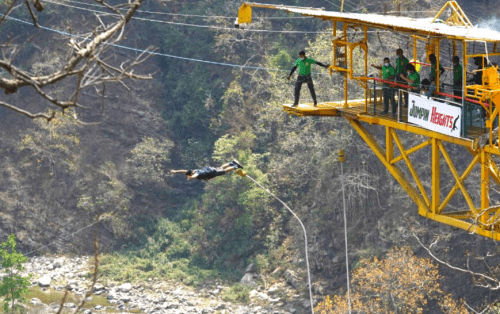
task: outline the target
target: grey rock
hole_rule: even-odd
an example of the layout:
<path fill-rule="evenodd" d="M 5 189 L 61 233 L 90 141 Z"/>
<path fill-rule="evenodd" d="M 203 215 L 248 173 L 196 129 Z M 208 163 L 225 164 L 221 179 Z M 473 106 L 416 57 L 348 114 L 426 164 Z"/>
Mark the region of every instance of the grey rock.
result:
<path fill-rule="evenodd" d="M 219 305 L 214 309 L 217 311 L 223 310 L 227 308 L 225 304 L 221 304 Z"/>
<path fill-rule="evenodd" d="M 305 299 L 300 302 L 300 303 L 303 308 L 307 308 L 306 309 L 311 307 L 311 304 L 309 299 Z"/>
<path fill-rule="evenodd" d="M 249 264 L 245 270 L 245 273 L 251 273 L 255 272 L 255 268 L 254 263 L 250 263 L 252 264 Z"/>
<path fill-rule="evenodd" d="M 258 292 L 256 296 L 260 299 L 264 301 L 265 301 L 269 300 L 269 296 L 266 294 L 262 292 Z"/>
<path fill-rule="evenodd" d="M 209 314 L 214 312 L 214 309 L 210 307 L 206 307 L 208 308 L 205 308 L 202 310 L 202 314 Z"/>
<path fill-rule="evenodd" d="M 55 260 L 53 264 L 52 263 L 53 268 L 61 268 L 63 264 L 63 261 L 60 259 L 56 259 L 58 260 Z"/>
<path fill-rule="evenodd" d="M 285 276 L 288 284 L 289 284 L 296 289 L 300 288 L 299 287 L 299 282 L 297 279 L 295 272 L 294 272 L 291 270 L 286 270 L 285 272 Z"/>
<path fill-rule="evenodd" d="M 107 299 L 110 300 L 116 300 L 118 297 L 116 291 L 113 290 L 109 292 L 107 296 Z"/>
<path fill-rule="evenodd" d="M 34 305 L 38 305 L 42 304 L 41 300 L 40 300 L 37 298 L 32 298 L 30 302 L 30 304 Z"/>
<path fill-rule="evenodd" d="M 123 292 L 129 292 L 132 288 L 131 284 L 129 283 L 125 283 L 120 286 L 116 288 L 118 289 L 116 290 Z"/>
<path fill-rule="evenodd" d="M 254 273 L 246 273 L 239 282 L 244 285 L 252 286 L 252 287 L 256 285 L 256 274 Z"/>
<path fill-rule="evenodd" d="M 212 295 L 217 295 L 221 292 L 220 291 L 219 289 L 216 289 L 210 292 Z"/>
<path fill-rule="evenodd" d="M 51 283 L 51 277 L 46 275 L 46 276 L 41 277 L 38 281 L 38 285 L 41 287 L 49 287 Z"/>
<path fill-rule="evenodd" d="M 325 293 L 325 288 L 320 284 L 316 283 L 312 285 L 312 290 L 314 294 L 320 295 L 324 295 Z"/>
<path fill-rule="evenodd" d="M 105 288 L 103 285 L 99 284 L 95 284 L 94 286 L 94 290 L 96 291 L 100 290 L 104 290 Z"/>

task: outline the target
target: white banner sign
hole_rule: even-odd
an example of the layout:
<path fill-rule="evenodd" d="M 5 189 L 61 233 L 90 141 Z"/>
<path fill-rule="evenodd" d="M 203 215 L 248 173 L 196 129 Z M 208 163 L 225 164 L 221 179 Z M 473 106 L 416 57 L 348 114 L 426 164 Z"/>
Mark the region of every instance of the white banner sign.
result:
<path fill-rule="evenodd" d="M 408 122 L 439 133 L 456 137 L 460 137 L 461 129 L 461 107 L 454 106 L 444 103 L 435 101 L 426 97 L 422 97 L 414 94 L 409 94 Z"/>

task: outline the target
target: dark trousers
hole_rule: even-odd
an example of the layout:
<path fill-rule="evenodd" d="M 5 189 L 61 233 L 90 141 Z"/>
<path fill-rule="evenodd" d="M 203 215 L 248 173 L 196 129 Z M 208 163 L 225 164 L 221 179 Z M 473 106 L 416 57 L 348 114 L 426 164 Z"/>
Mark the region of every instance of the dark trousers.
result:
<path fill-rule="evenodd" d="M 404 92 L 401 92 L 401 93 L 398 97 L 402 95 L 404 96 L 405 107 L 409 106 L 408 105 L 408 93 Z M 401 78 L 402 77 L 396 76 L 396 82 L 407 85 L 408 83 Z M 405 91 L 405 89 L 401 89 L 404 91 Z"/>
<path fill-rule="evenodd" d="M 295 90 L 294 94 L 295 98 L 294 104 L 297 105 L 299 102 L 301 88 L 303 83 L 307 83 L 309 89 L 312 97 L 315 102 L 316 100 L 316 95 L 315 93 L 313 81 L 311 76 L 310 74 L 308 75 L 299 75 L 295 84 Z"/>
<path fill-rule="evenodd" d="M 453 88 L 453 95 L 455 96 L 462 97 L 462 88 L 461 84 L 459 85 L 454 85 Z"/>
<path fill-rule="evenodd" d="M 383 88 L 384 108 L 384 112 L 388 113 L 389 109 L 389 102 L 391 103 L 392 109 L 392 113 L 396 114 L 397 109 L 397 105 L 395 99 L 395 92 L 393 88 L 391 86 L 384 84 Z"/>

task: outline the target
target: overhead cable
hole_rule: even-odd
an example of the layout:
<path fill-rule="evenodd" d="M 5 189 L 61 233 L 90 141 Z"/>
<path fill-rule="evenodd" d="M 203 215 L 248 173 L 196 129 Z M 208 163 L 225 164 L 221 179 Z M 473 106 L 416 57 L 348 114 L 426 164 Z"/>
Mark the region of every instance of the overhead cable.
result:
<path fill-rule="evenodd" d="M 143 18 L 134 16 L 132 19 L 159 23 L 166 24 L 184 26 L 194 27 L 199 28 L 205 28 L 221 30 L 232 31 L 243 31 L 239 28 L 219 27 L 221 26 L 203 25 L 193 24 L 174 22 L 152 19 Z M 305 31 L 288 31 L 266 30 L 248 29 L 244 29 L 244 31 L 257 32 L 269 33 L 302 34 L 328 34 L 331 32 Z M 49 0 L 44 0 L 44 2 L 52 4 L 59 5 L 86 11 L 102 14 L 114 16 L 119 16 L 118 14 L 94 10 L 70 5 L 51 1 Z"/>
<path fill-rule="evenodd" d="M 143 10 L 136 10 L 136 12 L 140 13 L 155 14 L 159 15 L 176 16 L 186 17 L 207 18 L 234 19 L 237 17 L 231 16 L 227 16 L 205 15 L 183 14 L 166 12 L 151 11 Z M 284 19 L 302 19 L 313 18 L 308 16 L 299 16 L 301 17 L 293 16 L 288 17 L 253 17 L 259 19 L 273 20 Z M 78 4 L 97 7 L 102 7 L 102 5 L 70 0 L 64 0 L 63 2 L 75 3 Z M 42 2 L 49 2 L 51 1 L 42 0 Z M 57 4 L 64 4 L 61 2 L 57 2 Z M 125 11 L 128 9 L 120 9 Z"/>
<path fill-rule="evenodd" d="M 132 17 L 132 19 L 153 22 L 174 25 L 191 27 L 202 28 L 216 29 L 218 30 L 248 32 L 270 33 L 289 34 L 331 34 L 331 31 L 298 31 L 276 30 L 248 29 L 240 28 L 234 28 L 206 25 L 193 24 L 174 22 L 159 20 L 136 17 Z M 84 8 L 74 6 L 66 4 L 56 2 L 48 0 L 43 0 L 44 2 L 52 4 L 59 5 L 91 12 L 96 13 L 115 16 L 120 16 L 115 13 L 111 13 Z M 378 31 L 369 31 L 367 33 L 373 33 Z M 386 31 L 379 31 L 380 32 L 388 32 Z"/>

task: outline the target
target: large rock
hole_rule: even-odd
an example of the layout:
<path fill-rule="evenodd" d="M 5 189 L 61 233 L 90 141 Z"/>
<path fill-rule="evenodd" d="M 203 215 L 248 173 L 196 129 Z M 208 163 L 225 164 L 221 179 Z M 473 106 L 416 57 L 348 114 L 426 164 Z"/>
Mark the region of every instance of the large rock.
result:
<path fill-rule="evenodd" d="M 129 291 L 133 288 L 132 287 L 130 283 L 125 283 L 123 284 L 118 287 L 117 288 L 118 291 L 125 292 L 131 292 Z"/>
<path fill-rule="evenodd" d="M 115 290 L 113 290 L 109 292 L 107 296 L 107 299 L 110 300 L 116 300 L 118 298 L 117 294 Z"/>
<path fill-rule="evenodd" d="M 51 277 L 49 276 L 45 276 L 41 277 L 38 281 L 38 285 L 41 287 L 49 287 L 51 283 Z"/>
<path fill-rule="evenodd" d="M 285 272 L 285 276 L 288 284 L 289 284 L 296 289 L 300 288 L 299 287 L 299 282 L 295 273 L 291 270 L 286 270 Z"/>
<path fill-rule="evenodd" d="M 244 285 L 252 286 L 252 287 L 256 285 L 256 277 L 257 277 L 255 273 L 246 273 L 239 282 Z"/>
<path fill-rule="evenodd" d="M 255 272 L 255 267 L 253 263 L 249 264 L 245 270 L 245 273 L 251 273 Z"/>
<path fill-rule="evenodd" d="M 38 305 L 42 304 L 41 300 L 40 300 L 37 298 L 32 298 L 30 302 L 30 304 L 34 305 Z"/>

